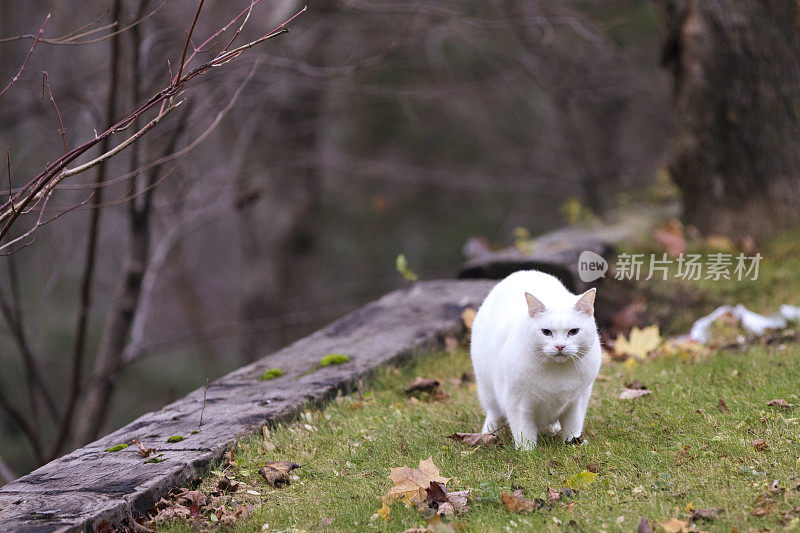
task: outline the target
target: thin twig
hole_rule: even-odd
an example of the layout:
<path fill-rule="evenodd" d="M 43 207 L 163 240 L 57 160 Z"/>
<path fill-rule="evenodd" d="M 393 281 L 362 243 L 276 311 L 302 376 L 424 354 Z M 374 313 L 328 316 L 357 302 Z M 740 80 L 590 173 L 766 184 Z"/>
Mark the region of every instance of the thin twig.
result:
<path fill-rule="evenodd" d="M 196 26 L 199 16 L 204 4 L 205 0 L 200 0 L 199 4 L 197 9 L 191 26 L 188 32 L 182 55 L 181 60 L 176 78 L 179 80 L 181 77 L 183 70 L 185 64 L 187 51 L 191 40 L 192 35 Z"/>
<path fill-rule="evenodd" d="M 40 41 L 41 36 L 51 16 L 49 12 L 43 23 L 25 59 L 17 73 L 0 93 L 0 97 L 16 82 L 23 72 L 33 52 L 37 45 Z"/>
<path fill-rule="evenodd" d="M 43 93 L 42 97 L 44 98 L 44 91 L 46 90 L 55 110 L 59 125 L 58 131 L 62 137 L 62 141 L 64 154 L 67 154 L 66 130 L 58 107 L 55 100 L 49 81 L 47 71 L 42 71 L 43 77 Z"/>
<path fill-rule="evenodd" d="M 170 0 L 164 0 L 161 4 L 146 15 L 140 18 L 127 26 L 98 38 L 81 41 L 76 40 L 78 39 L 117 26 L 119 22 L 115 21 L 107 25 L 90 30 L 83 33 L 77 33 L 84 29 L 97 21 L 88 24 L 79 29 L 59 38 L 47 39 L 39 39 L 39 43 L 50 45 L 87 45 L 101 42 L 120 34 L 130 29 L 139 25 L 162 9 Z M 37 37 L 32 34 L 25 34 L 0 39 L 0 44 L 13 41 L 27 39 L 34 39 Z"/>

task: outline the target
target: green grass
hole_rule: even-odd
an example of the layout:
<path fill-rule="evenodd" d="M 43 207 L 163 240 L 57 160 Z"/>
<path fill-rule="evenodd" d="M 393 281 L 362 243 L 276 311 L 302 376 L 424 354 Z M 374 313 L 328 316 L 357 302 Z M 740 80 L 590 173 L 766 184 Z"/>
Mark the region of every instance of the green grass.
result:
<path fill-rule="evenodd" d="M 393 485 L 387 477 L 391 467 L 414 466 L 431 455 L 443 476 L 451 478 L 448 490 L 471 490 L 470 512 L 456 516 L 452 523 L 466 531 L 505 531 L 513 527 L 526 530 L 633 531 L 643 515 L 655 522 L 671 518 L 688 519 L 687 508 L 721 507 L 725 510 L 715 521 L 698 523 L 699 529 L 716 530 L 792 527 L 800 505 L 800 448 L 798 441 L 800 406 L 786 413 L 765 405 L 772 398 L 782 398 L 797 406 L 800 377 L 800 346 L 770 347 L 756 345 L 743 352 L 719 352 L 695 363 L 667 357 L 629 368 L 616 363 L 603 369 L 588 412 L 584 446 L 566 446 L 547 438 L 534 452 L 515 451 L 506 433 L 497 447 L 475 449 L 447 439 L 443 435 L 480 430 L 482 416 L 473 384 L 460 384 L 457 378 L 471 367 L 466 352 L 419 357 L 403 368 L 383 368 L 362 395 L 340 397 L 322 409 L 306 411 L 297 421 L 272 428 L 268 441 L 261 436 L 240 442 L 235 449 L 237 467 L 226 467 L 226 472 L 245 484 L 233 498 L 256 504 L 249 518 L 237 522 L 235 531 L 260 531 L 265 523 L 270 531 L 313 530 L 325 519 L 327 531 L 401 531 L 426 524 L 418 512 L 399 503 L 391 504 L 391 522 L 370 518 L 381 506 L 380 497 Z M 543 498 L 548 487 L 557 488 L 592 464 L 600 470 L 595 482 L 572 498 L 526 516 L 506 512 L 500 500 L 501 492 L 522 489 L 528 498 Z M 271 489 L 256 472 L 264 460 L 287 460 L 303 464 L 289 487 Z M 402 388 L 416 375 L 439 379 L 450 398 L 424 402 L 406 397 Z M 752 516 L 755 501 L 775 479 L 788 491 L 773 497 L 776 501 L 768 516 Z M 629 402 L 617 399 L 619 388 L 636 378 L 653 390 L 652 394 Z M 184 521 L 160 525 L 159 531 L 192 531 L 192 527 Z M 200 488 L 213 491 L 218 477 L 210 472 Z M 764 438 L 770 448 L 757 452 L 751 442 Z M 717 409 L 720 398 L 728 405 L 729 413 Z"/>
<path fill-rule="evenodd" d="M 779 233 L 757 249 L 762 256 L 757 280 L 682 280 L 675 277 L 677 269 L 675 263 L 665 282 L 658 273 L 654 279 L 620 283 L 626 289 L 629 299 L 640 297 L 647 301 L 646 322 L 659 324 L 662 332 L 672 335 L 685 333 L 694 321 L 723 304 L 734 305 L 742 303 L 755 312 L 771 315 L 777 312 L 781 304 L 800 305 L 800 294 L 797 289 L 800 284 L 800 230 Z M 641 271 L 644 278 L 648 272 L 650 254 L 654 253 L 659 260 L 663 251 L 651 243 L 640 243 L 636 246 L 621 250 L 628 253 L 643 253 L 645 261 Z M 720 251 L 691 245 L 689 253 L 702 253 L 705 261 L 709 254 Z M 598 292 L 602 298 L 604 286 Z M 735 258 L 738 252 L 731 252 Z"/>

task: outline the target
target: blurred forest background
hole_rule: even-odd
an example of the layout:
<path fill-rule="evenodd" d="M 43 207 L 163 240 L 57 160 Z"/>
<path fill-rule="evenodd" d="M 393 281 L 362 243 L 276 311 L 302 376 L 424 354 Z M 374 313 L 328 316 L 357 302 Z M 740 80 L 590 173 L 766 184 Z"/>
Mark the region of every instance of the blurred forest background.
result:
<path fill-rule="evenodd" d="M 291 23 L 291 32 L 268 41 L 198 79 L 186 90 L 187 102 L 134 146 L 103 165 L 65 181 L 50 201 L 51 214 L 80 206 L 19 243 L 31 243 L 0 259 L 0 401 L 0 461 L 17 474 L 97 437 L 301 336 L 403 283 L 395 270 L 395 256 L 403 252 L 422 278 L 453 277 L 463 259 L 462 248 L 471 236 L 507 245 L 516 226 L 535 234 L 565 224 L 559 208 L 572 198 L 598 215 L 644 196 L 666 163 L 675 126 L 670 72 L 660 65 L 664 33 L 657 4 L 644 0 L 538 1 L 482 0 L 403 2 L 396 0 L 309 0 L 308 10 Z M 198 2 L 191 0 L 87 0 L 80 2 L 6 0 L 0 4 L 0 38 L 36 33 L 51 12 L 43 38 L 67 37 L 68 43 L 39 42 L 22 75 L 0 99 L 0 145 L 9 149 L 13 186 L 21 185 L 69 147 L 86 141 L 164 86 L 175 73 Z M 304 7 L 291 0 L 263 0 L 256 5 L 237 43 L 254 40 Z M 197 46 L 249 6 L 250 1 L 206 2 L 193 33 L 192 46 Z M 24 62 L 33 41 L 29 38 L 0 41 L 0 86 L 5 86 Z M 229 41 L 239 22 L 208 44 L 186 68 L 205 61 Z M 211 125 L 217 125 L 195 149 L 140 173 L 134 170 L 194 143 Z M 50 91 L 65 125 L 63 138 Z M 140 19 L 135 28 L 107 37 Z M 22 235 L 28 226 L 18 226 L 9 235 Z M 118 25 L 80 36 L 117 20 Z M 1 189 L 8 192 L 4 162 Z"/>

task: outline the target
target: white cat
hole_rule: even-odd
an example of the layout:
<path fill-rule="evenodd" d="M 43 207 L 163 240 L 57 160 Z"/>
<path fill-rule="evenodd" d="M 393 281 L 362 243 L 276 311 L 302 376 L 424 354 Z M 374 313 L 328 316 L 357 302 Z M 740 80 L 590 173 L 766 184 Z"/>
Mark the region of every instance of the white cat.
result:
<path fill-rule="evenodd" d="M 480 400 L 487 414 L 482 431 L 487 434 L 501 427 L 503 419 L 507 420 L 517 448 L 528 449 L 535 448 L 538 433 L 544 430 L 555 433 L 561 428 L 561 437 L 565 443 L 581 435 L 592 386 L 601 366 L 601 347 L 594 316 L 595 289 L 591 289 L 579 296 L 572 294 L 553 276 L 533 270 L 515 272 L 496 285 L 480 307 L 472 326 L 471 354 Z"/>

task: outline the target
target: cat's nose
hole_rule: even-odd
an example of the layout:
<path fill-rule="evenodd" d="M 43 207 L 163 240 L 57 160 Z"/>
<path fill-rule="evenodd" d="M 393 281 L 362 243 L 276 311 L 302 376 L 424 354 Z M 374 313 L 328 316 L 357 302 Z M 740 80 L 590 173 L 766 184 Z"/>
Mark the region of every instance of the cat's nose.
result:
<path fill-rule="evenodd" d="M 567 345 L 560 344 L 559 345 L 555 345 L 555 347 L 559 352 L 563 351 L 563 350 L 566 346 Z"/>

